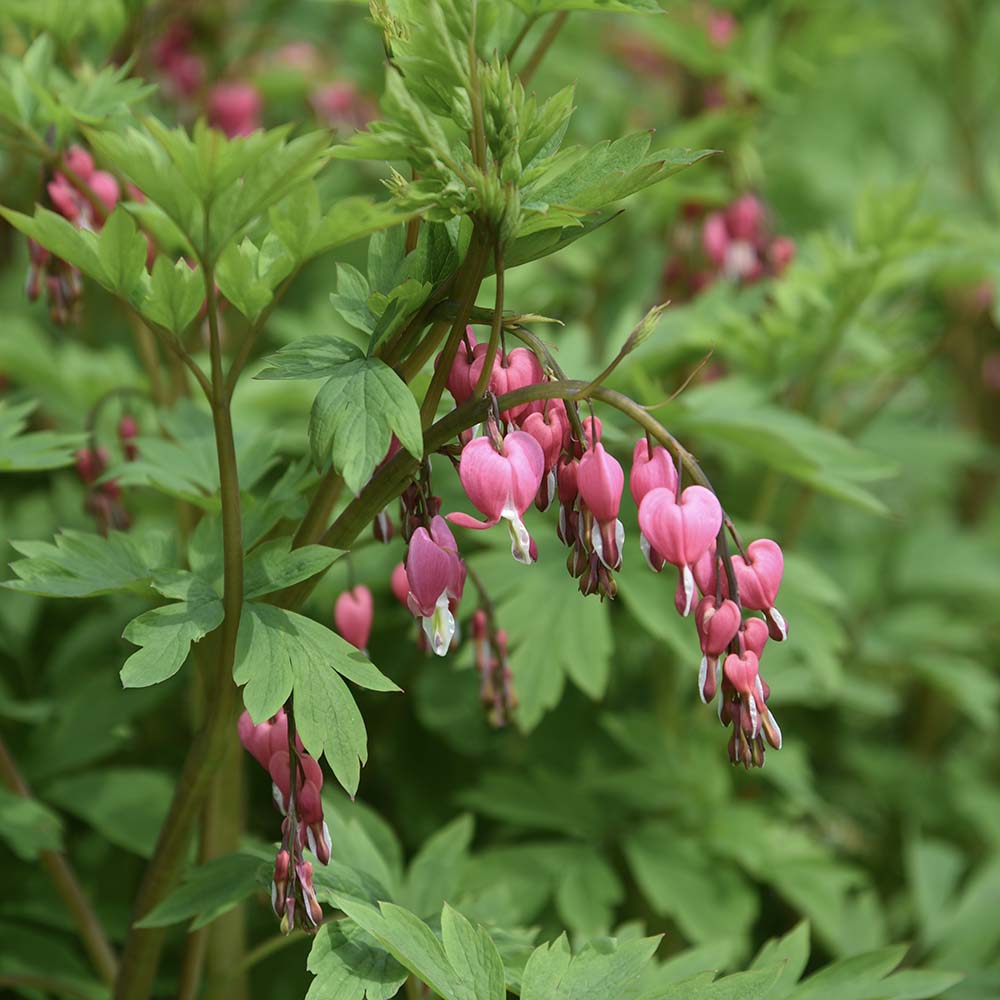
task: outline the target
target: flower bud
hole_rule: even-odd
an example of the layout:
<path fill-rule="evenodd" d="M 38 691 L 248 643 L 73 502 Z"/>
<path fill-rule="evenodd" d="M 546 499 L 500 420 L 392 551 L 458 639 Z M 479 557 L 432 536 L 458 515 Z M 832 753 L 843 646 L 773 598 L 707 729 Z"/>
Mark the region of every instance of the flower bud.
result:
<path fill-rule="evenodd" d="M 370 589 L 362 584 L 339 595 L 335 603 L 334 612 L 335 627 L 340 635 L 358 649 L 364 651 L 367 647 L 373 620 L 373 598 Z"/>

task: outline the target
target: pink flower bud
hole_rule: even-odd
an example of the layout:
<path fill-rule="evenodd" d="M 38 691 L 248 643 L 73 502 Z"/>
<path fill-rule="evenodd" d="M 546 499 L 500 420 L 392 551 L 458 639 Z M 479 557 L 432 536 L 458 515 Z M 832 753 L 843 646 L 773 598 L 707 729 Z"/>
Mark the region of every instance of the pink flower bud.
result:
<path fill-rule="evenodd" d="M 765 211 L 763 205 L 757 197 L 748 193 L 739 197 L 725 209 L 725 220 L 729 233 L 733 239 L 755 243 L 759 236 L 765 220 Z"/>
<path fill-rule="evenodd" d="M 561 453 L 567 443 L 569 434 L 569 425 L 564 405 L 561 400 L 551 400 L 545 410 L 532 412 L 526 416 L 521 424 L 521 430 L 531 435 L 541 447 L 544 458 L 544 467 L 547 472 L 555 468 Z"/>
<path fill-rule="evenodd" d="M 115 209 L 120 197 L 120 189 L 117 181 L 111 174 L 105 171 L 97 170 L 91 176 L 89 185 L 94 193 L 99 198 L 108 215 Z"/>
<path fill-rule="evenodd" d="M 408 598 L 410 590 L 410 586 L 405 565 L 399 562 L 394 568 L 391 575 L 390 583 L 392 592 L 397 599 L 404 607 L 408 607 Z"/>
<path fill-rule="evenodd" d="M 742 637 L 745 648 L 754 652 L 759 660 L 762 656 L 764 648 L 769 638 L 767 624 L 761 618 L 749 617 L 742 623 Z"/>
<path fill-rule="evenodd" d="M 54 207 L 58 213 L 64 216 L 68 221 L 76 223 L 83 216 L 84 220 L 89 219 L 89 207 L 79 193 L 62 174 L 57 173 L 47 185 L 47 191 Z"/>
<path fill-rule="evenodd" d="M 472 396 L 475 386 L 475 380 L 472 376 L 472 365 L 477 356 L 475 352 L 478 345 L 472 326 L 467 326 L 465 336 L 460 344 L 446 381 L 446 386 L 458 405 L 464 403 Z M 435 366 L 440 365 L 442 355 L 438 355 Z"/>
<path fill-rule="evenodd" d="M 725 49 L 730 45 L 737 30 L 737 21 L 733 14 L 728 11 L 713 10 L 709 10 L 706 26 L 706 32 L 711 43 L 716 49 Z"/>
<path fill-rule="evenodd" d="M 768 627 L 772 637 L 779 641 L 787 638 L 787 625 L 774 605 L 783 574 L 783 556 L 780 546 L 770 539 L 758 539 L 747 547 L 748 562 L 739 555 L 734 556 L 732 561 L 739 592 L 740 602 L 744 608 L 766 612 Z"/>
<path fill-rule="evenodd" d="M 696 485 L 685 488 L 678 503 L 673 491 L 662 488 L 653 489 L 644 498 L 639 507 L 639 523 L 643 534 L 649 541 L 651 546 L 667 561 L 681 569 L 685 596 L 684 614 L 689 614 L 694 595 L 695 583 L 691 568 L 709 548 L 721 528 L 722 510 L 714 493 Z"/>
<path fill-rule="evenodd" d="M 714 212 L 705 217 L 702 227 L 702 246 L 707 257 L 716 265 L 720 267 L 725 263 L 730 239 L 724 216 L 719 212 Z"/>
<path fill-rule="evenodd" d="M 624 483 L 624 474 L 620 463 L 604 449 L 599 441 L 585 452 L 579 463 L 578 482 L 580 497 L 594 518 L 591 540 L 595 552 L 608 569 L 617 570 L 621 565 L 621 552 L 624 539 L 624 528 L 618 516 Z"/>
<path fill-rule="evenodd" d="M 88 485 L 92 484 L 103 474 L 107 467 L 109 458 L 107 450 L 101 446 L 96 449 L 85 448 L 77 450 L 75 458 L 75 467 L 78 475 L 82 482 Z"/>
<path fill-rule="evenodd" d="M 70 146 L 63 158 L 67 168 L 77 175 L 82 181 L 88 182 L 94 171 L 94 162 L 90 153 L 82 147 L 74 144 Z"/>
<path fill-rule="evenodd" d="M 476 438 L 463 448 L 459 466 L 459 477 L 470 501 L 487 518 L 484 522 L 464 513 L 448 514 L 448 520 L 463 527 L 480 530 L 495 526 L 502 518 L 508 522 L 514 558 L 522 562 L 531 563 L 530 546 L 531 539 L 521 518 L 538 492 L 544 472 L 544 456 L 541 448 L 534 438 L 522 431 L 513 431 L 504 436 L 499 452 L 489 437 Z"/>
<path fill-rule="evenodd" d="M 126 460 L 133 461 L 138 457 L 138 448 L 134 442 L 139 432 L 138 424 L 133 416 L 126 414 L 120 419 L 118 427 L 118 435 Z"/>
<path fill-rule="evenodd" d="M 271 891 L 272 908 L 276 916 L 281 917 L 285 908 L 288 880 L 290 872 L 290 856 L 287 849 L 282 848 L 276 855 Z"/>
<path fill-rule="evenodd" d="M 211 125 L 218 128 L 231 138 L 248 135 L 260 127 L 261 97 L 255 86 L 247 82 L 234 81 L 217 83 L 212 89 L 208 98 L 208 120 Z"/>
<path fill-rule="evenodd" d="M 771 243 L 768 252 L 771 267 L 775 275 L 780 276 L 791 263 L 794 258 L 796 250 L 795 241 L 789 237 L 780 236 L 775 238 Z"/>
<path fill-rule="evenodd" d="M 339 595 L 334 605 L 334 620 L 336 629 L 342 637 L 360 650 L 366 650 L 370 636 L 373 618 L 373 598 L 368 586 L 359 585 L 354 588 Z"/>

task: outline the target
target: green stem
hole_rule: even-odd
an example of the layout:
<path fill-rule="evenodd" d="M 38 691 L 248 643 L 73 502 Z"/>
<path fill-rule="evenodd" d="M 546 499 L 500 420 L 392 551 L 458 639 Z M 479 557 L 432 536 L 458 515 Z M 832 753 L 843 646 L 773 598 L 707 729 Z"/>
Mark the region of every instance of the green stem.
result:
<path fill-rule="evenodd" d="M 243 550 L 239 484 L 232 423 L 223 365 L 213 268 L 204 267 L 210 337 L 212 414 L 214 420 L 221 494 L 224 572 L 223 591 L 224 620 L 217 633 L 218 669 L 209 698 L 205 721 L 188 754 L 152 858 L 148 866 L 135 905 L 135 916 L 141 917 L 160 901 L 176 880 L 184 861 L 190 836 L 204 800 L 232 744 L 232 731 L 239 708 L 232 673 L 243 598 Z M 128 936 L 114 995 L 115 1000 L 146 1000 L 150 995 L 165 936 L 163 929 L 140 929 L 133 925 Z"/>
<path fill-rule="evenodd" d="M 504 273 L 503 257 L 499 245 L 495 245 L 494 253 L 496 276 L 496 293 L 491 331 L 483 366 L 477 381 L 474 392 L 474 396 L 484 396 L 488 389 L 493 370 L 494 363 L 500 344 L 500 338 L 503 325 Z"/>
<path fill-rule="evenodd" d="M 334 506 L 341 493 L 344 483 L 342 477 L 331 468 L 321 481 L 317 491 L 293 539 L 292 547 L 297 548 L 315 543 L 321 537 L 327 526 Z"/>
<path fill-rule="evenodd" d="M 65 855 L 57 851 L 41 850 L 38 858 L 47 871 L 57 891 L 64 901 L 75 924 L 94 968 L 101 980 L 108 985 L 114 984 L 118 969 L 118 961 L 101 923 Z M 0 777 L 5 785 L 15 794 L 25 799 L 32 799 L 31 791 L 4 743 L 0 737 Z M 52 991 L 58 994 L 66 991 L 59 989 Z M 14 985 L 9 980 L 7 985 Z"/>
<path fill-rule="evenodd" d="M 532 14 L 527 17 L 518 34 L 515 38 L 511 46 L 506 55 L 507 62 L 512 62 L 518 51 L 532 28 L 537 22 L 538 18 L 538 14 Z"/>
<path fill-rule="evenodd" d="M 421 407 L 422 426 L 426 428 L 432 423 L 451 368 L 482 281 L 489 250 L 477 228 L 473 231 L 471 244 L 457 283 L 458 309 L 449 337 Z"/>
<path fill-rule="evenodd" d="M 569 15 L 568 11 L 559 12 L 549 26 L 523 68 L 519 75 L 523 84 L 527 85 L 530 81 L 547 52 L 564 26 Z"/>
<path fill-rule="evenodd" d="M 399 367 L 398 373 L 404 382 L 410 383 L 423 368 L 440 344 L 445 335 L 451 328 L 452 324 L 448 322 L 440 322 L 433 325 L 418 346 Z"/>

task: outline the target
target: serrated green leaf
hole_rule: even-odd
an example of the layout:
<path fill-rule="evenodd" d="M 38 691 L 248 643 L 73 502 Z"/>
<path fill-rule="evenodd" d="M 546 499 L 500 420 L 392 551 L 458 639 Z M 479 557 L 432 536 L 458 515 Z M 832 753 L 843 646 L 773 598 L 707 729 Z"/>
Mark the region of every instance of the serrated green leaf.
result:
<path fill-rule="evenodd" d="M 328 378 L 336 372 L 338 368 L 349 361 L 361 359 L 364 353 L 355 345 L 348 341 L 336 338 L 307 338 L 288 345 L 266 359 L 266 367 L 256 375 L 257 379 L 275 380 L 288 379 L 313 379 Z"/>
<path fill-rule="evenodd" d="M 89 824 L 109 842 L 146 858 L 151 856 L 173 795 L 174 783 L 172 777 L 161 771 L 122 767 L 91 771 L 60 779 L 45 788 L 44 797 Z"/>
<path fill-rule="evenodd" d="M 351 265 L 337 263 L 337 292 L 331 295 L 331 303 L 344 320 L 353 327 L 369 334 L 374 327 L 375 319 L 368 308 L 369 286 L 363 274 Z"/>
<path fill-rule="evenodd" d="M 53 543 L 39 542 L 12 542 L 13 547 L 26 558 L 11 562 L 11 568 L 19 578 L 2 584 L 9 589 L 51 597 L 90 597 L 125 589 L 142 591 L 146 589 L 156 572 L 166 566 L 170 557 L 170 543 L 168 537 L 157 532 L 139 536 L 133 533 L 112 532 L 107 537 L 67 530 L 55 536 Z"/>
<path fill-rule="evenodd" d="M 469 1000 L 506 1000 L 504 965 L 496 946 L 484 928 L 475 926 L 457 910 L 445 903 L 441 916 L 442 939 L 445 952 L 456 979 L 454 997 L 468 996 Z"/>
<path fill-rule="evenodd" d="M 211 598 L 200 602 L 185 601 L 150 610 L 129 622 L 122 637 L 141 648 L 130 656 L 121 670 L 122 687 L 131 688 L 144 687 L 164 681 L 175 674 L 186 660 L 192 644 L 199 641 L 221 624 L 224 616 L 222 600 L 213 594 Z"/>
<path fill-rule="evenodd" d="M 97 241 L 97 252 L 104 275 L 103 284 L 116 294 L 130 302 L 140 301 L 138 294 L 141 281 L 146 274 L 145 270 L 148 248 L 145 238 L 138 230 L 130 214 L 123 206 L 119 204 L 104 223 Z"/>
<path fill-rule="evenodd" d="M 557 11 L 580 11 L 642 13 L 662 13 L 663 9 L 657 0 L 510 0 L 526 14 L 538 16 Z"/>
<path fill-rule="evenodd" d="M 86 439 L 84 434 L 66 434 L 49 431 L 25 432 L 30 414 L 35 410 L 37 403 L 31 401 L 15 404 L 5 399 L 0 399 L 0 472 L 32 471 L 59 468 L 72 464 L 74 460 L 74 450 L 84 444 Z"/>
<path fill-rule="evenodd" d="M 307 968 L 316 977 L 309 989 L 305 1000 L 390 1000 L 395 997 L 407 976 L 407 971 L 367 932 L 349 920 L 326 923 L 318 932 L 309 953 Z"/>
<path fill-rule="evenodd" d="M 244 704 L 256 724 L 273 715 L 295 690 L 297 731 L 308 751 L 317 758 L 325 753 L 334 774 L 351 795 L 356 792 L 362 764 L 367 760 L 367 736 L 363 720 L 341 674 L 359 684 L 383 691 L 398 690 L 365 656 L 331 630 L 306 617 L 269 605 L 246 603 L 241 616 L 234 667 L 234 681 L 244 687 Z"/>
<path fill-rule="evenodd" d="M 247 556 L 245 564 L 244 595 L 247 599 L 263 596 L 296 584 L 326 570 L 342 553 L 338 550 L 323 545 L 310 545 L 292 549 L 290 538 L 272 540 L 257 547 Z"/>
<path fill-rule="evenodd" d="M 218 258 L 215 274 L 221 294 L 250 320 L 256 319 L 262 309 L 272 300 L 272 290 L 267 281 L 259 275 L 260 252 L 254 243 L 245 237 L 239 244 L 229 243 Z"/>
<path fill-rule="evenodd" d="M 196 267 L 192 269 L 184 260 L 178 260 L 172 265 L 164 256 L 158 256 L 154 263 L 148 292 L 140 307 L 142 314 L 150 320 L 179 335 L 184 333 L 198 314 L 206 298 L 201 270 Z"/>
<path fill-rule="evenodd" d="M 314 401 L 309 428 L 312 453 L 317 466 L 322 467 L 332 458 L 333 467 L 342 475 L 349 489 L 359 492 L 388 451 L 393 433 L 408 452 L 418 459 L 422 454 L 423 444 L 418 406 L 412 392 L 393 370 L 378 358 L 366 358 L 347 362 L 337 367 Z"/>
<path fill-rule="evenodd" d="M 62 827 L 58 816 L 42 803 L 19 795 L 0 787 L 0 838 L 17 857 L 25 861 L 34 861 L 42 850 L 59 851 L 62 847 Z"/>
<path fill-rule="evenodd" d="M 462 867 L 468 855 L 474 829 L 474 823 L 471 815 L 463 815 L 436 832 L 423 844 L 411 863 L 401 894 L 401 902 L 420 917 L 429 917 L 439 914 L 443 902 L 452 897 L 460 882 L 462 874 Z"/>
<path fill-rule="evenodd" d="M 213 859 L 188 871 L 180 884 L 134 925 L 142 928 L 165 927 L 192 918 L 198 918 L 192 926 L 192 930 L 205 925 L 203 918 L 215 919 L 261 889 L 260 874 L 268 865 L 260 856 L 248 853 L 234 853 Z"/>

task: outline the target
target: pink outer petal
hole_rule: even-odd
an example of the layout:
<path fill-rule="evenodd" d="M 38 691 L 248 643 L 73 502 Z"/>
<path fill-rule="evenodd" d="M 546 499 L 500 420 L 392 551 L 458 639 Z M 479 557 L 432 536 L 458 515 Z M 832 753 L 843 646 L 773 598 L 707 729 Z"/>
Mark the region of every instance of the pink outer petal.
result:
<path fill-rule="evenodd" d="M 677 480 L 676 468 L 670 455 L 662 446 L 656 445 L 652 450 L 652 458 L 650 458 L 647 439 L 643 437 L 636 442 L 633 451 L 633 459 L 629 478 L 630 492 L 637 507 L 652 489 L 663 488 L 676 492 Z"/>
<path fill-rule="evenodd" d="M 410 592 L 423 617 L 431 615 L 441 594 L 447 590 L 453 574 L 452 556 L 433 541 L 425 528 L 420 527 L 412 535 L 406 561 L 406 569 Z"/>
<path fill-rule="evenodd" d="M 600 523 L 614 521 L 618 516 L 624 483 L 624 474 L 621 466 L 614 457 L 607 453 L 602 444 L 598 442 L 584 454 L 580 461 L 578 476 L 578 485 L 581 498 Z"/>
<path fill-rule="evenodd" d="M 407 606 L 407 599 L 409 592 L 409 583 L 404 563 L 399 563 L 393 569 L 390 580 L 391 590 L 398 601 L 405 606 Z"/>
<path fill-rule="evenodd" d="M 340 594 L 335 602 L 334 613 L 334 621 L 337 630 L 343 638 L 360 650 L 367 648 L 373 620 L 373 599 L 370 589 L 363 585 L 359 585 L 352 590 Z"/>
<path fill-rule="evenodd" d="M 498 524 L 501 518 L 499 516 L 495 518 L 481 521 L 464 512 L 454 512 L 447 515 L 447 519 L 458 526 L 474 530 L 485 530 Z"/>
<path fill-rule="evenodd" d="M 545 458 L 541 447 L 531 435 L 522 431 L 513 431 L 504 437 L 504 451 L 510 464 L 512 493 L 511 497 L 518 514 L 523 514 L 533 502 L 545 473 Z"/>
<path fill-rule="evenodd" d="M 699 486 L 690 486 L 684 490 L 678 504 L 671 490 L 656 488 L 646 495 L 639 507 L 640 528 L 651 544 L 666 560 L 677 566 L 691 566 L 708 550 L 719 531 L 722 521 L 722 511 L 717 499 L 711 491 Z"/>
<path fill-rule="evenodd" d="M 493 523 L 498 521 L 512 493 L 512 474 L 510 461 L 506 456 L 498 453 L 488 437 L 474 438 L 463 449 L 459 465 L 459 476 L 466 493 L 473 505 Z"/>
<path fill-rule="evenodd" d="M 739 554 L 732 559 L 742 605 L 749 609 L 765 611 L 774 606 L 783 573 L 783 556 L 780 546 L 770 539 L 760 539 L 751 543 L 747 548 L 748 564 Z"/>
<path fill-rule="evenodd" d="M 769 638 L 769 631 L 766 622 L 759 618 L 749 617 L 744 624 L 744 643 L 746 648 L 754 652 L 759 659 Z"/>
<path fill-rule="evenodd" d="M 751 696 L 756 695 L 756 688 L 759 671 L 759 660 L 754 652 L 748 650 L 741 656 L 731 653 L 725 660 L 723 670 L 726 680 L 740 693 Z"/>

